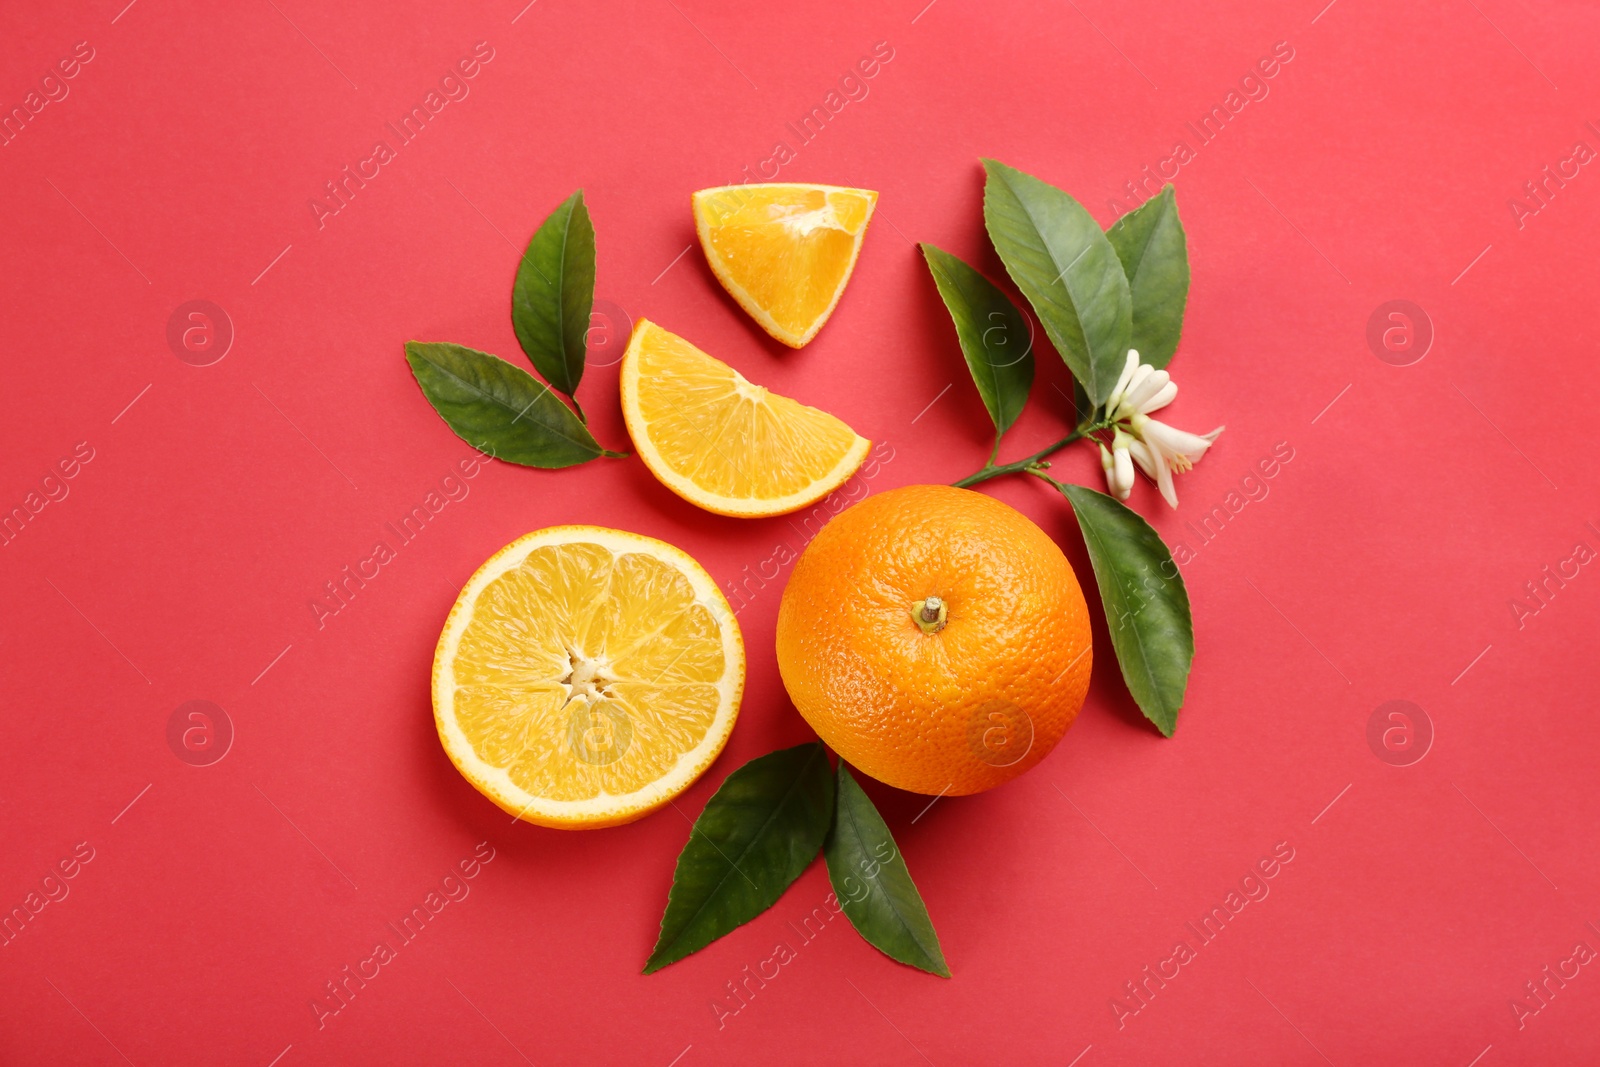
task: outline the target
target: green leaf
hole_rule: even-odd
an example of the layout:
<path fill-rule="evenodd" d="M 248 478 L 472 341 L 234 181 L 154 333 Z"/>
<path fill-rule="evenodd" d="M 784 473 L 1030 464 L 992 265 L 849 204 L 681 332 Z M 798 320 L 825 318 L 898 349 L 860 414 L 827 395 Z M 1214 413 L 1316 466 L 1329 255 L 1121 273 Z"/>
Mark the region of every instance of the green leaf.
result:
<path fill-rule="evenodd" d="M 647 975 L 687 956 L 768 909 L 815 858 L 828 831 L 834 804 L 834 786 L 825 748 L 818 741 L 760 756 L 729 775 L 696 821 L 678 860 L 657 943 L 643 970 Z"/>
<path fill-rule="evenodd" d="M 587 333 L 590 327 L 595 280 L 595 235 L 580 189 L 555 209 L 533 235 L 518 266 L 512 293 L 512 323 L 519 342 L 536 369 L 553 387 L 570 396 L 574 394 L 584 371 Z"/>
<path fill-rule="evenodd" d="M 834 822 L 823 849 L 833 890 L 850 922 L 864 939 L 895 960 L 946 978 L 951 976 L 926 908 L 884 820 L 841 759 L 838 766 Z"/>
<path fill-rule="evenodd" d="M 1095 404 L 1103 404 L 1122 369 L 1130 339 L 1131 295 L 1121 262 L 1100 226 L 1075 199 L 1053 186 L 993 160 L 983 160 L 987 171 L 984 199 L 985 222 L 992 241 L 1014 282 L 1029 300 L 1048 337 Z"/>
<path fill-rule="evenodd" d="M 494 356 L 456 344 L 407 342 L 405 356 L 427 400 L 457 435 L 482 452 L 513 463 L 549 469 L 576 465 L 601 456 L 619 456 L 600 447 L 583 423 L 544 385 L 527 372 Z"/>
<path fill-rule="evenodd" d="M 960 345 L 971 374 L 995 426 L 997 439 L 1015 422 L 1027 400 L 1035 372 L 1028 325 L 1022 313 L 1004 293 L 970 265 L 931 244 L 921 244 L 921 248 L 940 293 L 954 321 Z"/>
<path fill-rule="evenodd" d="M 1168 184 L 1161 193 L 1121 218 L 1106 232 L 1109 240 L 1119 256 L 1131 290 L 1132 310 L 1130 346 L 1140 351 L 1141 361 L 1162 369 L 1170 361 L 1180 338 L 1190 278 L 1185 233 L 1176 208 L 1174 187 Z"/>
<path fill-rule="evenodd" d="M 1079 485 L 1059 485 L 1076 513 L 1098 584 L 1113 646 L 1127 686 L 1146 717 L 1166 736 L 1171 736 L 1182 704 L 1194 651 L 1192 622 L 1185 584 L 1163 540 L 1142 517 L 1112 497 Z"/>

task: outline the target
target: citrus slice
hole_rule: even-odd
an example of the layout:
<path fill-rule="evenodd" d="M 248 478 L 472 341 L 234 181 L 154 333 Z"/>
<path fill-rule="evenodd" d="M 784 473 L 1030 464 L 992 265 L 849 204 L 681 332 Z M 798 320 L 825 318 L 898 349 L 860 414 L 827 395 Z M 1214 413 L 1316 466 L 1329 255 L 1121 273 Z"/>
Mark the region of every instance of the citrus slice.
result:
<path fill-rule="evenodd" d="M 501 808 L 528 822 L 560 828 L 593 828 L 629 822 L 663 805 L 689 786 L 717 757 L 732 731 L 744 685 L 745 661 L 741 632 L 725 598 L 705 570 L 680 549 L 646 536 L 592 526 L 558 526 L 527 534 L 494 554 L 469 580 L 450 613 L 437 646 L 431 683 L 436 723 L 444 749 L 464 777 Z"/>
<path fill-rule="evenodd" d="M 712 271 L 734 299 L 772 336 L 791 347 L 800 348 L 812 339 L 832 313 L 850 277 L 878 196 L 875 191 L 813 184 L 775 183 L 726 186 L 694 192 L 692 202 L 699 239 Z"/>
<path fill-rule="evenodd" d="M 715 513 L 743 517 L 778 515 L 804 508 L 840 486 L 861 465 L 871 444 L 836 417 L 751 383 L 734 369 L 644 318 L 636 323 L 620 368 L 622 409 L 628 429 L 643 461 L 663 484 L 688 501 Z"/>

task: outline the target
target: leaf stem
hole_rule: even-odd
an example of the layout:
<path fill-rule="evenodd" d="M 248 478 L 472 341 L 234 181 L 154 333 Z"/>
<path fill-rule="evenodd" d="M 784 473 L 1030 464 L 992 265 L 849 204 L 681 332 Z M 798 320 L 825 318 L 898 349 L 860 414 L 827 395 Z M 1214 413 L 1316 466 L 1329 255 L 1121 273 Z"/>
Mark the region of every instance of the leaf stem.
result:
<path fill-rule="evenodd" d="M 998 477 L 1025 471 L 1032 465 L 1072 443 L 1085 437 L 1100 426 L 1080 426 L 1060 440 L 1032 455 L 1009 463 L 997 465 L 993 463 L 993 459 L 982 469 L 954 483 L 956 487 L 968 487 Z"/>
<path fill-rule="evenodd" d="M 1024 473 L 1030 474 L 1043 480 L 1058 490 L 1065 493 L 1065 485 L 1048 474 L 1042 469 L 1036 466 L 1031 466 L 1024 469 Z"/>

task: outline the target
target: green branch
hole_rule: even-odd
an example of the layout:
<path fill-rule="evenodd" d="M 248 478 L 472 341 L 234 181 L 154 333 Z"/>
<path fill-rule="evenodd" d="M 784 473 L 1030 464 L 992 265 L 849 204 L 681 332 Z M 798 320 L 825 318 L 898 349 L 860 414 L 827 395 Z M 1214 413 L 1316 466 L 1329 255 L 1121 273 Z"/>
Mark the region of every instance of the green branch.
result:
<path fill-rule="evenodd" d="M 1063 438 L 1032 455 L 1009 463 L 996 465 L 992 461 L 980 470 L 954 483 L 956 487 L 968 487 L 1000 476 L 1023 472 L 1032 465 L 1072 443 L 1084 438 L 1094 431 L 1103 427 L 1097 425 L 1081 426 Z"/>

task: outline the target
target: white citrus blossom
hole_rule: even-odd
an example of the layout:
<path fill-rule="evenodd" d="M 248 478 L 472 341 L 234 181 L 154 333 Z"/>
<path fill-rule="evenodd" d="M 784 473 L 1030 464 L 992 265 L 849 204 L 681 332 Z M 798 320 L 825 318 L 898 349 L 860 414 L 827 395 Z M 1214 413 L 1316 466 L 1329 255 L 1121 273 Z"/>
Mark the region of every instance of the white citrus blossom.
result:
<path fill-rule="evenodd" d="M 1129 349 L 1126 364 L 1106 404 L 1107 419 L 1115 425 L 1111 451 L 1101 445 L 1102 461 L 1111 495 L 1126 501 L 1133 483 L 1131 460 L 1155 482 L 1166 502 L 1175 509 L 1178 503 L 1171 475 L 1188 471 L 1205 453 L 1225 427 L 1220 427 L 1203 436 L 1189 433 L 1149 417 L 1150 413 L 1170 404 L 1177 394 L 1177 387 L 1167 372 L 1140 362 L 1138 351 Z"/>
<path fill-rule="evenodd" d="M 1112 449 L 1107 450 L 1104 444 L 1100 444 L 1101 460 L 1111 495 L 1122 501 L 1127 500 L 1134 484 L 1133 463 L 1130 453 L 1130 445 L 1136 442 L 1119 428 L 1114 433 Z"/>

